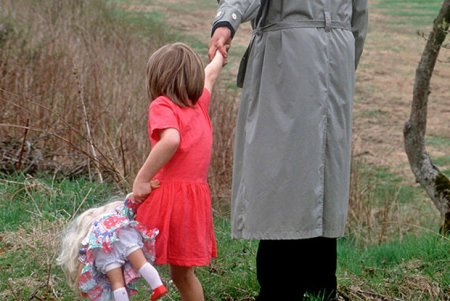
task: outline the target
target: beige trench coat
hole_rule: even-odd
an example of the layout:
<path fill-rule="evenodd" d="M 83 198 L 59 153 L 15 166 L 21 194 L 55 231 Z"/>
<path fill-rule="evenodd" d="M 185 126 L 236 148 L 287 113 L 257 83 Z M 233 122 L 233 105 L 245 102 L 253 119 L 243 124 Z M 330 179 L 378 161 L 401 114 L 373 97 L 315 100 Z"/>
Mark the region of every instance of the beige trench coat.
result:
<path fill-rule="evenodd" d="M 237 124 L 234 157 L 232 195 L 232 236 L 236 238 L 253 239 L 300 239 L 320 236 L 338 237 L 344 234 L 348 205 L 351 152 L 352 106 L 356 68 L 362 51 L 367 28 L 367 0 L 273 0 L 258 14 L 261 0 L 221 0 L 214 24 L 226 22 L 236 32 L 241 22 L 251 21 L 255 27 L 246 65 Z"/>

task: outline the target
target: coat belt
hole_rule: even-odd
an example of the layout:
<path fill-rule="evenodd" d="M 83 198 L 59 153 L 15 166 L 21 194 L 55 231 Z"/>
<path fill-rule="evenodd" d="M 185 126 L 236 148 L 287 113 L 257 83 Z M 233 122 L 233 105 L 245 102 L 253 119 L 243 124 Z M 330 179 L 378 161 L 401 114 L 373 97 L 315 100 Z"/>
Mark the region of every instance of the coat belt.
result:
<path fill-rule="evenodd" d="M 301 20 L 290 22 L 284 22 L 270 23 L 261 27 L 256 28 L 253 32 L 255 34 L 259 34 L 263 32 L 274 31 L 295 28 L 328 28 L 348 30 L 351 31 L 351 25 L 348 23 L 339 21 L 335 21 L 326 19 L 327 20 Z"/>
<path fill-rule="evenodd" d="M 330 31 L 332 29 L 341 29 L 351 31 L 351 26 L 349 23 L 338 21 L 334 21 L 329 19 L 325 13 L 325 20 L 300 20 L 289 22 L 284 22 L 270 23 L 266 25 L 258 27 L 254 29 L 250 43 L 241 60 L 237 76 L 237 86 L 241 88 L 243 87 L 243 85 L 247 64 L 248 58 L 252 48 L 255 36 L 260 35 L 264 32 L 276 31 L 280 30 L 296 28 L 325 28 L 326 31 Z"/>

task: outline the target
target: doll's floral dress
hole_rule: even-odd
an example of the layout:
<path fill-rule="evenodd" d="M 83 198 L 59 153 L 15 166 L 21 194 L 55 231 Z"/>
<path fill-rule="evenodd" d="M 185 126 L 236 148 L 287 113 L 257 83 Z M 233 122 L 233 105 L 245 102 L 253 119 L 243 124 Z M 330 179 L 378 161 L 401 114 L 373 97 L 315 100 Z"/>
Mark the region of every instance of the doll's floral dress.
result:
<path fill-rule="evenodd" d="M 98 271 L 94 264 L 94 250 L 98 248 L 102 248 L 104 252 L 111 252 L 113 244 L 118 240 L 117 234 L 120 229 L 126 227 L 136 229 L 142 236 L 144 245 L 143 250 L 145 255 L 150 262 L 154 262 L 154 248 L 155 238 L 158 233 L 158 229 L 153 229 L 149 230 L 143 225 L 134 220 L 134 218 L 138 204 L 128 197 L 123 204 L 118 206 L 111 212 L 100 217 L 93 225 L 90 232 L 82 242 L 82 248 L 80 249 L 79 258 L 82 264 L 82 269 L 79 278 L 79 288 L 82 295 L 92 300 L 97 300 L 102 301 L 113 300 L 112 287 L 106 275 Z M 127 261 L 123 267 L 123 273 L 126 286 L 130 295 L 137 293 L 135 282 L 141 275 Z"/>

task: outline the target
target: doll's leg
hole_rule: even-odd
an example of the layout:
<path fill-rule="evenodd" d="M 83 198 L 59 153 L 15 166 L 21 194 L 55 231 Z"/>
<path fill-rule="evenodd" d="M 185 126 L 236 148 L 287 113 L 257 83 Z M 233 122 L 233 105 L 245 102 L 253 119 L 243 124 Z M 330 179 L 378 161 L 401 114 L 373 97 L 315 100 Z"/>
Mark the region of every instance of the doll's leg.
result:
<path fill-rule="evenodd" d="M 123 287 L 125 286 L 121 267 L 117 267 L 119 268 L 114 268 L 106 272 L 106 274 L 112 286 L 113 291 L 114 290 L 118 288 Z"/>
<path fill-rule="evenodd" d="M 124 246 L 124 254 L 127 259 L 131 264 L 135 270 L 139 271 L 139 272 L 144 278 L 148 282 L 152 289 L 154 289 L 162 285 L 162 282 L 157 271 L 147 260 L 144 255 L 142 248 L 143 244 L 141 234 L 132 228 L 125 228 L 120 230 L 119 234 L 120 240 L 120 244 Z"/>
<path fill-rule="evenodd" d="M 159 275 L 156 269 L 148 262 L 143 253 L 142 249 L 138 249 L 128 254 L 127 258 L 133 267 L 134 268 L 139 271 L 139 272 L 146 281 L 149 284 L 153 291 L 151 298 L 152 301 L 160 298 L 167 293 L 167 289 L 163 284 Z"/>
<path fill-rule="evenodd" d="M 114 247 L 112 251 L 105 253 L 102 249 L 98 248 L 94 250 L 95 265 L 98 271 L 106 275 L 111 284 L 114 297 L 114 301 L 128 301 L 129 299 L 128 294 L 125 287 L 122 269 L 122 266 L 125 262 L 123 258 L 122 260 L 120 254 L 119 249 Z"/>
<path fill-rule="evenodd" d="M 142 249 L 138 249 L 129 254 L 127 257 L 133 267 L 141 274 L 151 287 L 153 289 L 154 289 L 162 285 L 161 279 L 156 269 L 148 262 L 143 253 Z"/>
<path fill-rule="evenodd" d="M 129 301 L 129 299 L 125 286 L 122 269 L 121 267 L 116 267 L 112 269 L 111 269 L 106 272 L 106 274 L 110 282 L 111 283 L 115 301 Z"/>

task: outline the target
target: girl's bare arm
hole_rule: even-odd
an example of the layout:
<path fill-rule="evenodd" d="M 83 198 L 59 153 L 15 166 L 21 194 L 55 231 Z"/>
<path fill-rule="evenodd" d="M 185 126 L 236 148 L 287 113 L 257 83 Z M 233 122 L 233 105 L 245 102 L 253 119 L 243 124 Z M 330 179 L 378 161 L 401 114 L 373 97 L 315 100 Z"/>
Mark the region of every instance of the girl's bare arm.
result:
<path fill-rule="evenodd" d="M 178 130 L 171 128 L 160 131 L 160 139 L 153 147 L 145 162 L 139 171 L 133 183 L 133 197 L 138 201 L 142 201 L 149 195 L 152 190 L 152 185 L 151 181 L 156 174 L 173 156 L 177 150 L 180 142 L 180 136 Z"/>
<path fill-rule="evenodd" d="M 219 51 L 216 51 L 216 53 L 214 57 L 210 63 L 206 66 L 205 71 L 205 88 L 211 92 L 214 84 L 222 68 L 224 63 L 224 59 L 222 55 Z"/>

